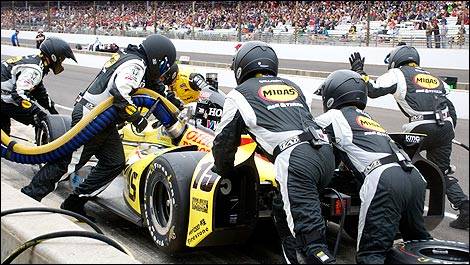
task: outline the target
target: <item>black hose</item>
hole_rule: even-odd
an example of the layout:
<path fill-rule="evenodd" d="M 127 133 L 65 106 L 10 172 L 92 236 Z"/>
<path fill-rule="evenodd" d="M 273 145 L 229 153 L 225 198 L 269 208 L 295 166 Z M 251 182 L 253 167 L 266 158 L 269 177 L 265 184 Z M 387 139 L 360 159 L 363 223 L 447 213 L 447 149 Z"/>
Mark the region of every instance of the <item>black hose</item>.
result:
<path fill-rule="evenodd" d="M 337 235 L 337 236 L 333 253 L 333 255 L 336 259 L 337 252 L 339 248 L 339 245 L 341 238 L 343 227 L 346 215 L 346 210 L 344 205 L 343 198 L 340 193 L 336 190 L 332 188 L 325 188 L 325 190 L 329 190 L 335 193 L 341 203 L 341 211 L 342 213 L 340 223 L 339 231 Z"/>
<path fill-rule="evenodd" d="M 74 217 L 75 218 L 79 221 L 85 222 L 87 224 L 92 228 L 98 233 L 100 234 L 104 234 L 103 232 L 97 225 L 87 218 L 77 213 L 66 210 L 53 208 L 43 207 L 28 207 L 26 208 L 22 208 L 12 209 L 4 211 L 1 212 L 0 216 L 2 217 L 11 214 L 27 212 L 48 212 L 62 214 Z"/>
<path fill-rule="evenodd" d="M 92 232 L 86 231 L 62 231 L 58 232 L 55 232 L 42 235 L 28 241 L 21 245 L 2 262 L 2 264 L 9 264 L 18 256 L 23 252 L 29 248 L 38 244 L 46 240 L 51 239 L 65 237 L 84 237 L 96 239 L 100 241 L 104 242 L 116 248 L 126 254 L 132 257 L 132 254 L 122 246 L 116 241 L 104 235 Z"/>
<path fill-rule="evenodd" d="M 452 143 L 453 143 L 462 147 L 468 151 L 469 151 L 469 146 L 466 145 L 454 139 L 453 138 Z"/>

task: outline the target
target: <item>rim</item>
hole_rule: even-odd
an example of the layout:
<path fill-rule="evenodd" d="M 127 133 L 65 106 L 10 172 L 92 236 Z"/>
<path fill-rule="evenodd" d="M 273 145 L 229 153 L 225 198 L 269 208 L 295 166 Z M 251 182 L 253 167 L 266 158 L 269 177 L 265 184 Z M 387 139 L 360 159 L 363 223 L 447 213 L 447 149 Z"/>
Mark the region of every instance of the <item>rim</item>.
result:
<path fill-rule="evenodd" d="M 430 248 L 424 248 L 419 251 L 420 253 L 421 254 L 429 258 L 442 260 L 456 262 L 462 262 L 464 263 L 469 261 L 469 253 L 470 252 L 459 249 L 450 248 L 428 247 Z"/>
<path fill-rule="evenodd" d="M 172 211 L 171 207 L 171 203 L 169 193 L 169 191 L 162 181 L 158 181 L 155 186 L 152 196 L 153 200 L 152 200 L 155 218 L 159 226 L 165 229 L 170 221 Z"/>

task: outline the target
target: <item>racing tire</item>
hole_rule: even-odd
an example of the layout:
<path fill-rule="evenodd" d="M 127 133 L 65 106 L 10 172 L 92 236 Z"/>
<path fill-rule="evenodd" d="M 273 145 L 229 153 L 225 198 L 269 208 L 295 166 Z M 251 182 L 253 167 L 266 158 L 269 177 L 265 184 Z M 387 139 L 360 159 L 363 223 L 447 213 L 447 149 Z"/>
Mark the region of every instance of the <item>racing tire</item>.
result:
<path fill-rule="evenodd" d="M 190 187 L 193 174 L 197 164 L 207 152 L 187 151 L 185 152 L 166 153 L 156 158 L 153 162 L 150 168 L 145 182 L 142 208 L 143 218 L 153 240 L 159 248 L 168 254 L 172 255 L 183 251 L 186 247 L 186 237 L 189 219 Z"/>
<path fill-rule="evenodd" d="M 389 252 L 387 256 L 386 264 L 434 264 L 438 263 L 453 264 L 469 264 L 469 245 L 461 242 L 438 240 L 414 240 L 396 244 L 394 246 Z"/>
<path fill-rule="evenodd" d="M 37 145 L 43 145 L 53 141 L 58 138 L 64 134 L 70 129 L 71 125 L 71 117 L 67 115 L 53 114 L 52 115 L 48 115 L 45 119 L 41 121 L 39 128 L 36 128 L 36 134 L 35 138 Z"/>
<path fill-rule="evenodd" d="M 64 134 L 70 129 L 71 125 L 71 117 L 66 115 L 56 114 L 52 114 L 47 116 L 44 120 L 41 121 L 39 126 L 35 128 L 35 139 L 36 145 L 44 145 L 58 138 Z M 42 164 L 38 164 L 39 169 L 43 167 L 45 163 L 40 163 Z"/>

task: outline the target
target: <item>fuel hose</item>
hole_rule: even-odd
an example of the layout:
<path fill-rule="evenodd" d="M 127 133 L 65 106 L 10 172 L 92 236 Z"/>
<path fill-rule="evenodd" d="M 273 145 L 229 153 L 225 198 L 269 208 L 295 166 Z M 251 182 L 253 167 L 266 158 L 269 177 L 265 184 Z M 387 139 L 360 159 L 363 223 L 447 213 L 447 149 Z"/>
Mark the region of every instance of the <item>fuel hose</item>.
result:
<path fill-rule="evenodd" d="M 14 162 L 25 164 L 37 164 L 49 162 L 65 156 L 73 152 L 86 143 L 92 138 L 117 119 L 118 115 L 118 111 L 113 105 L 113 97 L 110 97 L 94 108 L 86 115 L 74 126 L 62 136 L 51 142 L 44 145 L 35 146 L 20 144 L 11 139 L 2 129 L 1 134 L 1 157 Z M 178 110 L 174 105 L 161 95 L 149 89 L 142 88 L 137 90 L 132 97 L 133 103 L 139 107 L 151 108 L 158 99 L 160 102 L 154 109 L 152 114 L 165 125 L 174 122 L 174 118 Z"/>

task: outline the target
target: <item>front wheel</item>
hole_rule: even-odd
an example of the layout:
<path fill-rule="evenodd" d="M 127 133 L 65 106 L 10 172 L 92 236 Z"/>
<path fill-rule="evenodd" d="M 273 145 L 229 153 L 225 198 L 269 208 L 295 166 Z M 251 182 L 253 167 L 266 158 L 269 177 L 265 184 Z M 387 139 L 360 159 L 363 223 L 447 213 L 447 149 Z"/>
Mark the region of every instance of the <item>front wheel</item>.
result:
<path fill-rule="evenodd" d="M 151 166 L 145 182 L 145 189 L 142 210 L 145 223 L 148 228 L 153 240 L 161 250 L 169 254 L 178 253 L 185 249 L 186 236 L 189 217 L 190 186 L 193 174 L 197 164 L 206 153 L 194 151 L 184 152 L 166 153 L 156 158 Z"/>

